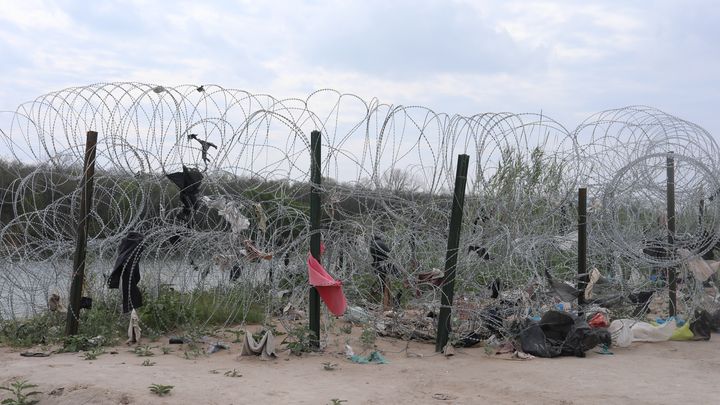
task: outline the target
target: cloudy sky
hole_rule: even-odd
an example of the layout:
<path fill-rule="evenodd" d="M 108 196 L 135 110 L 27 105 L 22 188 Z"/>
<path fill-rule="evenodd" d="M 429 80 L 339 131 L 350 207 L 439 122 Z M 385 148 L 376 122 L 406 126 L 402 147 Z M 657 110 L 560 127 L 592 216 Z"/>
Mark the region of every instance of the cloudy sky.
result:
<path fill-rule="evenodd" d="M 718 137 L 720 133 L 720 90 L 720 3 L 715 0 L 591 1 L 469 0 L 257 1 L 162 1 L 158 0 L 82 1 L 0 0 L 0 109 L 7 110 L 48 91 L 95 82 L 136 81 L 168 85 L 212 83 L 227 87 L 271 94 L 279 98 L 303 96 L 316 89 L 331 88 L 392 104 L 423 105 L 441 112 L 467 114 L 504 111 L 545 113 L 572 128 L 594 111 L 636 104 L 650 105 L 699 124 Z"/>

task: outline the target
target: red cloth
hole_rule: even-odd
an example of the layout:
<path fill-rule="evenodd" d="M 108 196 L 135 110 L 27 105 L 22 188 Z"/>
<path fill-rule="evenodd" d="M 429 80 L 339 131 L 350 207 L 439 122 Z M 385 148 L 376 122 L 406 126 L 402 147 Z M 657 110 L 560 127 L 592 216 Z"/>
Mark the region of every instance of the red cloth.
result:
<path fill-rule="evenodd" d="M 595 314 L 588 323 L 590 327 L 597 328 L 607 328 L 609 325 L 605 314 L 599 312 L 599 313 Z"/>
<path fill-rule="evenodd" d="M 309 284 L 315 287 L 323 301 L 327 306 L 331 313 L 337 316 L 343 315 L 347 306 L 347 302 L 342 289 L 342 281 L 334 279 L 328 274 L 320 263 L 309 253 L 307 261 L 308 269 Z M 321 246 L 321 255 L 324 250 L 324 246 Z"/>

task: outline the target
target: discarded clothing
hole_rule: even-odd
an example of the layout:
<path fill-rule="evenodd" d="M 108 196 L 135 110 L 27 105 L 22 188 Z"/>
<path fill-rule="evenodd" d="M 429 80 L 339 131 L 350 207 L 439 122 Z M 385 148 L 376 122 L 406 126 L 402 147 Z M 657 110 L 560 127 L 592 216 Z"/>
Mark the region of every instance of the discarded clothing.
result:
<path fill-rule="evenodd" d="M 387 245 L 382 239 L 379 235 L 374 235 L 370 245 L 370 253 L 373 260 L 373 264 L 374 268 L 378 263 L 385 261 L 389 258 L 390 249 Z"/>
<path fill-rule="evenodd" d="M 425 286 L 441 287 L 444 277 L 444 272 L 441 270 L 436 268 L 432 268 L 431 271 L 418 273 L 417 276 L 415 292 L 415 296 L 419 298 L 422 292 L 419 286 Z"/>
<path fill-rule="evenodd" d="M 246 331 L 243 347 L 239 356 L 248 356 L 252 355 L 259 356 L 264 360 L 276 358 L 275 349 L 274 337 L 271 331 L 266 331 L 265 333 L 259 341 L 255 341 L 251 333 Z"/>
<path fill-rule="evenodd" d="M 498 337 L 503 336 L 502 330 L 503 328 L 503 319 L 500 314 L 500 308 L 496 307 L 489 307 L 482 310 L 479 315 L 484 327 L 492 334 Z"/>
<path fill-rule="evenodd" d="M 139 262 L 144 248 L 143 239 L 143 235 L 137 232 L 131 231 L 123 239 L 120 244 L 116 261 L 112 272 L 108 280 L 108 288 L 115 289 L 121 288 L 122 292 L 122 305 L 123 313 L 128 313 L 134 308 L 138 308 L 142 306 L 142 298 L 140 290 L 137 286 L 140 280 Z"/>
<path fill-rule="evenodd" d="M 229 350 L 230 347 L 226 344 L 218 341 L 219 342 L 212 343 L 209 345 L 207 350 L 206 351 L 207 354 L 212 354 L 221 350 Z"/>
<path fill-rule="evenodd" d="M 601 312 L 597 312 L 590 320 L 588 323 L 590 327 L 597 328 L 607 328 L 609 325 L 608 319 L 609 320 L 607 313 Z"/>
<path fill-rule="evenodd" d="M 547 269 L 545 269 L 544 272 L 549 284 L 551 291 L 559 298 L 563 301 L 570 302 L 575 300 L 578 298 L 579 292 L 577 289 L 563 282 L 558 281 L 553 278 Z"/>
<path fill-rule="evenodd" d="M 529 321 L 529 324 L 525 327 L 520 336 L 522 351 L 540 357 L 574 356 L 584 357 L 586 352 L 601 343 L 611 344 L 611 338 L 609 332 L 604 329 L 593 329 L 581 318 L 565 312 L 551 310 L 545 313 L 539 322 Z"/>
<path fill-rule="evenodd" d="M 712 328 L 712 318 L 710 314 L 705 310 L 696 310 L 694 316 L 694 320 L 691 322 L 689 327 L 694 336 L 694 340 L 710 340 Z"/>
<path fill-rule="evenodd" d="M 203 176 L 197 169 L 190 169 L 183 165 L 183 171 L 167 174 L 167 177 L 179 188 L 180 194 L 180 198 L 183 208 L 179 218 L 185 221 L 189 221 L 191 214 L 198 208 L 198 199 L 199 191 Z"/>
<path fill-rule="evenodd" d="M 323 301 L 326 305 L 331 313 L 337 316 L 342 316 L 346 310 L 347 302 L 342 289 L 342 281 L 334 279 L 328 274 L 320 263 L 310 253 L 307 260 L 309 285 L 315 287 Z"/>
<path fill-rule="evenodd" d="M 189 134 L 188 136 L 188 140 L 195 140 L 200 144 L 201 148 L 201 156 L 204 162 L 208 163 L 210 161 L 207 155 L 209 148 L 212 148 L 217 149 L 216 145 L 208 141 L 199 139 L 197 138 L 197 134 Z"/>
<path fill-rule="evenodd" d="M 646 311 L 648 308 L 650 301 L 654 294 L 654 291 L 650 290 L 651 291 L 640 291 L 634 292 L 628 295 L 629 300 L 636 305 L 634 312 L 635 316 L 638 316 Z"/>
<path fill-rule="evenodd" d="M 130 344 L 139 343 L 141 338 L 141 333 L 140 322 L 139 318 L 135 309 L 132 309 L 128 329 L 128 339 L 125 344 Z"/>
<path fill-rule="evenodd" d="M 718 310 L 712 315 L 711 320 L 711 328 L 713 331 L 720 332 L 720 310 Z"/>
<path fill-rule="evenodd" d="M 373 351 L 366 357 L 358 355 L 353 355 L 349 358 L 352 362 L 360 364 L 367 364 L 371 363 L 380 364 L 387 364 L 388 362 L 381 353 L 377 351 Z"/>
<path fill-rule="evenodd" d="M 590 272 L 589 279 L 584 292 L 584 298 L 587 300 L 591 299 L 593 295 L 593 289 L 595 285 L 601 278 L 601 274 L 597 268 L 592 268 Z"/>
<path fill-rule="evenodd" d="M 444 272 L 441 270 L 436 268 L 432 268 L 431 271 L 418 273 L 417 278 L 417 283 L 424 283 L 431 284 L 435 286 L 441 286 L 444 275 Z"/>
<path fill-rule="evenodd" d="M 40 352 L 22 352 L 21 351 L 20 356 L 25 357 L 49 357 L 50 355 L 50 353 Z"/>
<path fill-rule="evenodd" d="M 88 309 L 88 310 L 92 309 L 92 298 L 88 297 L 81 297 L 80 304 L 80 309 Z"/>

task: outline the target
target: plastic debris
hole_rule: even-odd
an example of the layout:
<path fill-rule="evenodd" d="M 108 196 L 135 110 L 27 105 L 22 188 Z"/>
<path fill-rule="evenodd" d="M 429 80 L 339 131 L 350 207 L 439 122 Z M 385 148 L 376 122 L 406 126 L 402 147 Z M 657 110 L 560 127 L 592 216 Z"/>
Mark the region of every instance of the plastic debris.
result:
<path fill-rule="evenodd" d="M 677 317 L 671 317 L 666 319 L 666 318 L 657 317 L 654 322 L 659 325 L 662 325 L 671 320 L 675 320 L 675 323 L 677 327 L 681 327 L 685 325 L 685 320 L 681 318 Z"/>
<path fill-rule="evenodd" d="M 614 355 L 614 353 L 610 351 L 608 345 L 604 344 L 599 345 L 600 349 L 594 352 L 602 355 Z"/>
<path fill-rule="evenodd" d="M 690 323 L 686 323 L 681 327 L 675 329 L 670 338 L 670 340 L 675 341 L 684 341 L 693 340 L 694 336 L 693 332 L 690 329 Z"/>
<path fill-rule="evenodd" d="M 633 342 L 641 341 L 642 342 L 660 342 L 669 340 L 673 336 L 674 332 L 677 328 L 675 319 L 671 318 L 668 322 L 658 326 L 653 325 L 646 322 L 636 322 L 632 323 Z M 630 322 L 634 321 L 628 320 Z"/>

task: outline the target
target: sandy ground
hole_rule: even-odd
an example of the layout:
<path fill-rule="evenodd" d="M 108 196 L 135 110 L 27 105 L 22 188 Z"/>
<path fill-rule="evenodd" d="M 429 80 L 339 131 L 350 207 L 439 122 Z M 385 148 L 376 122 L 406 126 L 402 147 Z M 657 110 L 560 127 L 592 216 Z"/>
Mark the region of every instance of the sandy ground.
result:
<path fill-rule="evenodd" d="M 451 358 L 435 354 L 433 345 L 378 338 L 377 344 L 390 364 L 353 364 L 338 352 L 348 335 L 331 337 L 328 350 L 323 354 L 296 356 L 281 351 L 277 360 L 262 361 L 258 358 L 238 357 L 241 346 L 233 343 L 231 349 L 190 360 L 185 358 L 181 346 L 172 345 L 174 352 L 164 355 L 158 347 L 168 344 L 166 339 L 151 344 L 156 354 L 152 357 L 138 357 L 125 346 L 105 349 L 118 354 L 104 354 L 93 361 L 87 361 L 78 353 L 55 354 L 45 358 L 26 358 L 19 355 L 19 349 L 0 348 L 0 384 L 5 385 L 14 379 L 23 378 L 39 385 L 40 404 L 331 404 L 333 399 L 345 400 L 344 404 L 475 404 L 489 403 L 510 404 L 661 404 L 682 403 L 707 404 L 720 402 L 720 338 L 706 342 L 671 342 L 647 344 L 638 343 L 627 349 L 615 348 L 612 356 L 589 352 L 587 358 L 511 360 L 488 356 L 482 347 L 458 350 Z M 150 393 L 147 386 L 154 383 L 175 386 L 170 395 L 160 398 Z M 338 363 L 338 368 L 328 372 L 322 363 Z M 237 370 L 241 377 L 228 377 L 225 371 Z M 156 362 L 154 366 L 141 366 L 146 359 Z"/>

